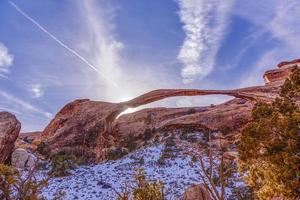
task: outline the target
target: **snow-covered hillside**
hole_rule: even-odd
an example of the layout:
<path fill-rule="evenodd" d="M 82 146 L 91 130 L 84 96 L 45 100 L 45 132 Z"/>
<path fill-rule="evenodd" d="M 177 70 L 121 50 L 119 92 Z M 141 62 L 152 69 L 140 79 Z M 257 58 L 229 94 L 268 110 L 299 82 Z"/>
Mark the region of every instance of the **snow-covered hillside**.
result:
<path fill-rule="evenodd" d="M 50 181 L 49 186 L 45 189 L 43 193 L 48 199 L 52 199 L 55 193 L 60 190 L 64 190 L 66 193 L 65 199 L 71 200 L 75 199 L 98 200 L 111 200 L 116 199 L 116 192 L 122 192 L 126 184 L 134 184 L 134 174 L 136 169 L 143 168 L 145 171 L 149 180 L 162 180 L 165 184 L 165 191 L 168 200 L 179 199 L 187 187 L 194 183 L 200 183 L 200 168 L 196 161 L 196 163 L 192 164 L 190 156 L 183 155 L 180 151 L 175 159 L 168 159 L 166 165 L 158 165 L 157 162 L 163 150 L 164 146 L 162 145 L 156 145 L 131 153 L 116 161 L 111 161 L 101 164 L 90 166 L 82 166 L 73 171 L 71 175 L 66 177 L 54 179 Z M 144 162 L 141 162 L 141 158 L 143 158 Z"/>

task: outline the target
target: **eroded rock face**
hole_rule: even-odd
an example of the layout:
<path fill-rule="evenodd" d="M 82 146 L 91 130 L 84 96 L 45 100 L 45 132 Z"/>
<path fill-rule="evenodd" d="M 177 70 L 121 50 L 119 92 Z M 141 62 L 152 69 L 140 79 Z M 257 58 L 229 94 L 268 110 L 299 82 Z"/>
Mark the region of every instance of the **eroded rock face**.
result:
<path fill-rule="evenodd" d="M 201 184 L 196 184 L 187 188 L 183 195 L 182 200 L 211 200 L 208 190 L 206 189 L 205 185 Z"/>
<path fill-rule="evenodd" d="M 25 142 L 30 144 L 34 142 L 35 140 L 39 140 L 39 139 L 41 136 L 42 132 L 38 131 L 34 131 L 36 132 L 32 132 L 20 133 L 19 135 L 19 139 L 23 140 Z"/>
<path fill-rule="evenodd" d="M 4 163 L 10 156 L 13 151 L 16 139 L 17 139 L 21 128 L 21 124 L 20 123 L 13 114 L 6 112 L 0 112 L 0 163 Z"/>
<path fill-rule="evenodd" d="M 209 129 L 215 131 L 222 131 L 225 129 L 232 131 L 238 130 L 250 120 L 253 103 L 258 101 L 271 102 L 278 96 L 280 88 L 287 74 L 283 76 L 279 76 L 280 81 L 269 81 L 266 85 L 230 90 L 198 90 L 189 89 L 157 90 L 149 92 L 126 102 L 116 103 L 93 101 L 86 99 L 74 101 L 68 104 L 59 112 L 42 133 L 42 139 L 53 151 L 62 150 L 70 151 L 73 153 L 83 155 L 91 161 L 100 161 L 105 159 L 106 152 L 109 144 L 117 144 L 130 133 L 137 135 L 144 134 L 146 129 L 150 129 L 160 133 L 167 131 L 172 131 L 178 129 L 189 129 L 198 130 Z M 225 103 L 210 107 L 180 108 L 159 108 L 145 109 L 132 114 L 128 114 L 116 119 L 119 114 L 130 107 L 135 107 L 170 97 L 179 96 L 195 96 L 210 95 L 213 94 L 219 94 L 232 96 L 236 98 Z M 289 73 L 290 68 L 281 68 L 285 73 Z"/>
<path fill-rule="evenodd" d="M 26 150 L 21 148 L 17 148 L 12 154 L 11 158 L 11 162 L 12 166 L 23 169 L 26 168 L 33 168 L 37 159 L 35 156 Z"/>
<path fill-rule="evenodd" d="M 112 103 L 103 102 L 91 101 L 87 99 L 81 100 L 76 100 L 68 104 L 61 110 L 44 130 L 42 136 L 42 140 L 50 146 L 53 151 L 61 150 L 70 151 L 75 154 L 85 155 L 87 157 L 92 158 L 89 160 L 93 161 L 101 155 L 103 147 L 106 141 L 103 136 L 105 128 L 105 119 L 106 115 L 112 111 L 117 105 Z"/>
<path fill-rule="evenodd" d="M 124 115 L 117 119 L 113 125 L 115 134 L 122 138 L 131 133 L 137 136 L 138 135 L 144 134 L 147 129 L 154 129 L 158 132 L 169 132 L 186 129 L 196 131 L 203 131 L 205 128 L 213 131 L 224 131 L 222 130 L 236 131 L 249 121 L 251 117 L 251 110 L 253 106 L 251 102 L 241 99 L 234 99 L 216 106 L 181 108 L 160 108 L 146 109 L 130 114 Z"/>

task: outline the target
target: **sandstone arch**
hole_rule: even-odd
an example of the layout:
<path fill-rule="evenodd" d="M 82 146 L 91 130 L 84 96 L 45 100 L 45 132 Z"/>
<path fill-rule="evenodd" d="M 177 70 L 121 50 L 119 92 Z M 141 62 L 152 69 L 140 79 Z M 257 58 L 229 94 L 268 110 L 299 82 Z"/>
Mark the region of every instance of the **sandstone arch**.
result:
<path fill-rule="evenodd" d="M 270 96 L 266 95 L 265 90 L 266 86 L 258 87 L 250 87 L 241 89 L 227 90 L 210 90 L 188 89 L 164 89 L 154 90 L 139 96 L 131 100 L 119 103 L 117 107 L 116 107 L 109 113 L 105 119 L 105 132 L 111 133 L 112 123 L 117 117 L 122 112 L 129 108 L 133 108 L 154 102 L 160 100 L 171 97 L 184 96 L 192 96 L 215 95 L 226 95 L 238 98 L 240 98 L 252 101 L 258 101 L 271 102 L 273 98 Z"/>

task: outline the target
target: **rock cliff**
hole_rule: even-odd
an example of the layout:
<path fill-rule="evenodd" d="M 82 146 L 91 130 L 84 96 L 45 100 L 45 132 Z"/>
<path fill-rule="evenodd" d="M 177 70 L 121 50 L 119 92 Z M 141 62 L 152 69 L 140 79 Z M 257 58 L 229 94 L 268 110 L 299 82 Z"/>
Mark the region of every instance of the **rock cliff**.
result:
<path fill-rule="evenodd" d="M 281 64 L 278 69 L 269 71 L 264 75 L 266 85 L 229 90 L 208 90 L 186 89 L 165 89 L 152 91 L 125 102 L 113 103 L 87 100 L 89 99 L 76 100 L 63 107 L 45 129 L 42 134 L 42 141 L 49 145 L 53 151 L 66 150 L 76 154 L 84 155 L 91 161 L 100 161 L 105 159 L 106 152 L 110 145 L 120 142 L 122 138 L 131 133 L 135 135 L 140 135 L 145 133 L 146 129 L 150 129 L 158 134 L 167 131 L 179 129 L 190 128 L 197 130 L 209 129 L 215 131 L 236 131 L 250 120 L 252 106 L 256 102 L 272 102 L 278 95 L 280 87 L 291 72 L 294 67 L 297 67 L 298 59 L 289 63 Z M 211 95 L 214 94 L 228 95 L 236 98 L 220 105 L 208 107 L 184 108 L 158 108 L 146 109 L 130 114 L 124 115 L 117 119 L 117 116 L 128 108 L 133 108 L 166 98 L 178 96 L 196 96 Z"/>

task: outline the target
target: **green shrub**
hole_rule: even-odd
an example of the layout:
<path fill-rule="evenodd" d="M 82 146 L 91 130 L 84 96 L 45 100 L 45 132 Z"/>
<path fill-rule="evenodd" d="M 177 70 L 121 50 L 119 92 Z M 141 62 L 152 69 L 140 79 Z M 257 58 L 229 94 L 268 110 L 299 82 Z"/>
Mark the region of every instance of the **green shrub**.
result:
<path fill-rule="evenodd" d="M 163 134 L 163 138 L 164 136 L 165 138 L 169 136 L 169 133 L 168 132 L 164 132 Z"/>
<path fill-rule="evenodd" d="M 49 145 L 43 142 L 41 142 L 41 143 L 37 145 L 37 152 L 42 155 L 46 157 L 44 158 L 49 158 L 51 153 L 51 149 L 50 149 Z"/>
<path fill-rule="evenodd" d="M 75 169 L 78 163 L 77 164 L 77 160 L 75 156 L 71 154 L 67 154 L 64 152 L 59 152 L 51 157 L 51 169 L 49 173 L 52 176 L 56 177 L 60 177 L 70 175 L 70 170 Z"/>
<path fill-rule="evenodd" d="M 174 142 L 175 137 L 173 135 L 171 136 L 170 136 L 166 139 L 165 144 L 166 147 L 172 147 L 176 146 L 175 140 Z"/>
<path fill-rule="evenodd" d="M 192 157 L 192 162 L 197 162 L 198 160 L 198 159 L 194 154 Z"/>
<path fill-rule="evenodd" d="M 144 165 L 145 162 L 143 157 L 141 157 L 138 162 L 139 162 L 140 165 Z"/>
<path fill-rule="evenodd" d="M 187 114 L 193 114 L 197 112 L 198 111 L 194 108 L 190 108 L 189 110 L 188 108 Z"/>
<path fill-rule="evenodd" d="M 155 129 L 152 129 L 149 128 L 145 129 L 143 136 L 143 140 L 146 141 L 150 140 L 153 136 L 155 132 Z"/>
<path fill-rule="evenodd" d="M 107 159 L 110 160 L 115 160 L 119 159 L 128 154 L 128 152 L 127 152 L 120 146 L 117 147 L 109 150 L 107 154 Z"/>
<path fill-rule="evenodd" d="M 137 147 L 136 139 L 135 138 L 133 134 L 129 134 L 121 143 L 121 147 L 122 146 L 128 149 L 130 151 L 128 152 L 134 151 Z"/>
<path fill-rule="evenodd" d="M 160 136 L 158 135 L 156 135 L 154 139 L 154 143 L 159 143 L 160 141 Z"/>
<path fill-rule="evenodd" d="M 151 181 L 151 182 L 147 180 L 146 175 L 143 169 L 138 169 L 135 175 L 136 186 L 134 187 L 132 192 L 126 191 L 122 194 L 118 194 L 117 200 L 165 200 L 164 187 L 164 186 L 163 182 L 159 181 Z"/>
<path fill-rule="evenodd" d="M 188 138 L 188 134 L 186 132 L 182 132 L 179 137 L 181 140 L 187 140 Z"/>
<path fill-rule="evenodd" d="M 157 161 L 157 164 L 161 166 L 162 166 L 166 164 L 166 159 L 165 158 L 161 156 Z"/>
<path fill-rule="evenodd" d="M 251 200 L 255 199 L 254 197 L 253 190 L 251 188 L 244 186 L 240 186 L 238 187 L 234 187 L 232 190 L 232 192 L 228 198 L 228 200 Z"/>
<path fill-rule="evenodd" d="M 146 175 L 143 169 L 141 169 L 137 171 L 135 175 L 135 179 L 137 183 L 137 187 L 135 189 L 134 187 L 133 195 L 133 199 L 136 200 L 163 200 L 165 199 L 164 190 L 164 186 L 163 182 L 159 181 L 154 181 L 150 182 L 146 179 Z"/>
<path fill-rule="evenodd" d="M 220 129 L 220 130 L 222 134 L 226 136 L 227 135 L 232 132 L 231 128 L 229 126 L 225 126 Z"/>

